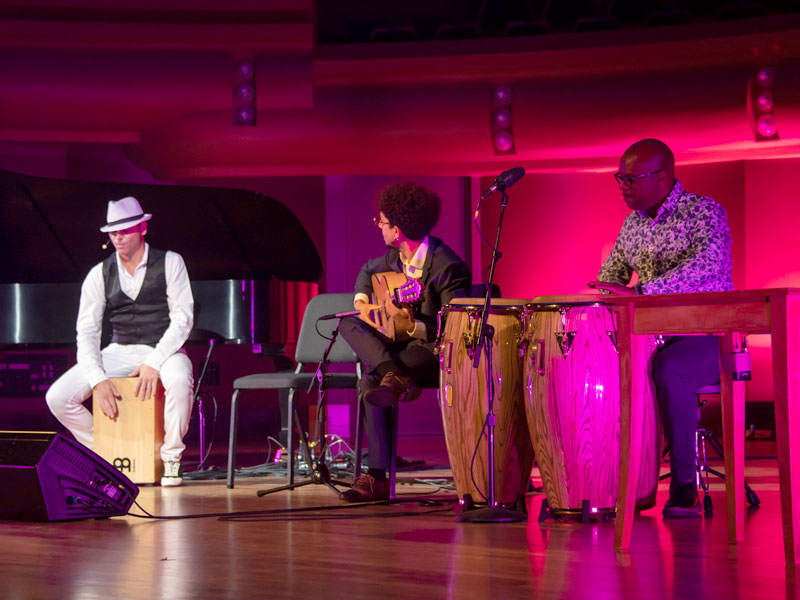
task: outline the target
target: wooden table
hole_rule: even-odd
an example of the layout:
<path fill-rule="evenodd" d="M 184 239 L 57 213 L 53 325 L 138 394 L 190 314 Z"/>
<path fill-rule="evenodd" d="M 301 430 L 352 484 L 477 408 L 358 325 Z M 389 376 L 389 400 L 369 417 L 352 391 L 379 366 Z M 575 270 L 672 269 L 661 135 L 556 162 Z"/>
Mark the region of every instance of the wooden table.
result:
<path fill-rule="evenodd" d="M 633 335 L 705 333 L 720 334 L 720 353 L 731 351 L 737 335 L 753 333 L 769 333 L 772 340 L 775 416 L 783 534 L 787 564 L 799 564 L 800 558 L 800 440 L 800 289 L 783 288 L 759 290 L 643 296 L 605 296 L 604 301 L 616 304 L 620 363 L 620 466 L 615 545 L 617 549 L 629 549 L 633 522 L 641 444 L 641 407 L 631 398 L 640 378 L 647 372 L 643 365 L 634 364 L 638 359 L 630 352 Z M 721 370 L 721 386 L 729 542 L 734 543 L 744 538 L 744 393 L 741 385 L 734 386 L 731 373 Z"/>

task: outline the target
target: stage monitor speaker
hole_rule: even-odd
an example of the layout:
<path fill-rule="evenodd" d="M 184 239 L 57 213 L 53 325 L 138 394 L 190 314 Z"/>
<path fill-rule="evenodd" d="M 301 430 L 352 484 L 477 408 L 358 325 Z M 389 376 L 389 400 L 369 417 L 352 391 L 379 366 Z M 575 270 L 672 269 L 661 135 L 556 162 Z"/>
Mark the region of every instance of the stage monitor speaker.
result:
<path fill-rule="evenodd" d="M 53 521 L 119 516 L 126 515 L 138 493 L 138 488 L 126 477 L 101 457 L 77 442 L 56 433 L 0 431 L 0 520 Z"/>

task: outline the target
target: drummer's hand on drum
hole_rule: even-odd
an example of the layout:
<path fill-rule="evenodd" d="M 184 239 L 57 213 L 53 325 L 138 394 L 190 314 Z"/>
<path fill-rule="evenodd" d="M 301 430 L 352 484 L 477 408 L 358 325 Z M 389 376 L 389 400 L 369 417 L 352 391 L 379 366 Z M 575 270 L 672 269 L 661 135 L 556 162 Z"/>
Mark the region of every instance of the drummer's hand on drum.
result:
<path fill-rule="evenodd" d="M 134 395 L 142 400 L 148 399 L 154 396 L 158 379 L 159 371 L 143 363 L 133 371 L 129 376 L 134 377 L 138 376 L 138 380 L 135 387 Z"/>
<path fill-rule="evenodd" d="M 604 290 L 616 295 L 636 295 L 637 293 L 635 288 L 626 286 L 622 284 L 609 282 L 594 281 L 586 283 L 588 286 L 599 290 Z"/>
<path fill-rule="evenodd" d="M 118 412 L 117 400 L 121 400 L 122 396 L 112 381 L 107 379 L 95 385 L 93 389 L 94 398 L 102 412 L 112 420 L 117 420 Z"/>
<path fill-rule="evenodd" d="M 396 306 L 391 298 L 389 298 L 386 303 L 386 308 L 387 314 L 393 319 L 395 326 L 395 331 L 399 331 L 408 335 L 415 329 L 415 323 L 411 311 L 407 308 L 401 308 Z"/>

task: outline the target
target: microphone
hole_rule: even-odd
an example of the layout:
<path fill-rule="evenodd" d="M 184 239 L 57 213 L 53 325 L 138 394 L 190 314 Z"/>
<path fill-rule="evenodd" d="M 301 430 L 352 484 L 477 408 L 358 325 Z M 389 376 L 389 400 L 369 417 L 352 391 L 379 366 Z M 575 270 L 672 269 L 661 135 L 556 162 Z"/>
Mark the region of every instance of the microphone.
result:
<path fill-rule="evenodd" d="M 360 311 L 355 310 L 353 311 L 343 312 L 339 313 L 324 315 L 318 318 L 319 321 L 326 320 L 338 319 L 351 316 L 356 316 L 360 315 Z"/>
<path fill-rule="evenodd" d="M 107 249 L 111 242 L 110 240 L 109 240 L 102 244 L 101 248 L 104 250 Z"/>
<path fill-rule="evenodd" d="M 482 200 L 492 193 L 499 190 L 502 191 L 512 186 L 525 175 L 525 169 L 521 167 L 515 167 L 501 173 L 495 180 L 493 184 L 487 189 L 481 197 Z"/>

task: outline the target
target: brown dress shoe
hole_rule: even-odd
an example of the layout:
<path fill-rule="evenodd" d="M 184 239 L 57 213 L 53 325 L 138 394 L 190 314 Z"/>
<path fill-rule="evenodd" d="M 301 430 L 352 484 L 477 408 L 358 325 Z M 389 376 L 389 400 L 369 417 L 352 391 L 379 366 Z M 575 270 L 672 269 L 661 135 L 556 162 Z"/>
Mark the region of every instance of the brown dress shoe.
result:
<path fill-rule="evenodd" d="M 420 395 L 421 390 L 410 377 L 396 374 L 390 371 L 385 374 L 381 381 L 380 386 L 371 390 L 365 394 L 364 399 L 371 404 L 383 407 L 390 407 L 399 401 L 406 402 L 416 399 Z"/>
<path fill-rule="evenodd" d="M 351 488 L 345 491 L 340 494 L 340 499 L 350 502 L 365 502 L 383 500 L 389 500 L 389 481 L 377 481 L 372 475 L 366 474 L 356 479 Z"/>

